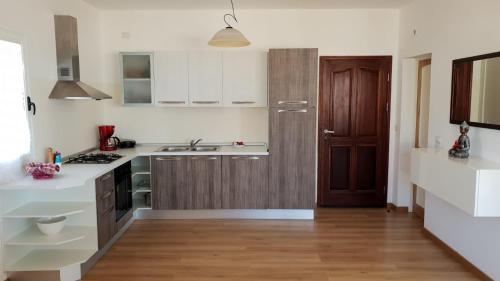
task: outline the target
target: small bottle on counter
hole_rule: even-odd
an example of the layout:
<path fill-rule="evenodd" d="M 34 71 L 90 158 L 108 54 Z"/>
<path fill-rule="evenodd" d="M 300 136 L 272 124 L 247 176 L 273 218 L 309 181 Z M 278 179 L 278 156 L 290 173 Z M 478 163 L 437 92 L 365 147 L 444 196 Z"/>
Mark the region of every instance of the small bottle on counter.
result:
<path fill-rule="evenodd" d="M 54 153 L 53 149 L 49 147 L 46 152 L 46 157 L 45 162 L 48 163 L 54 163 Z"/>
<path fill-rule="evenodd" d="M 54 164 L 55 164 L 60 167 L 61 167 L 62 163 L 62 158 L 61 153 L 56 151 L 54 155 Z"/>

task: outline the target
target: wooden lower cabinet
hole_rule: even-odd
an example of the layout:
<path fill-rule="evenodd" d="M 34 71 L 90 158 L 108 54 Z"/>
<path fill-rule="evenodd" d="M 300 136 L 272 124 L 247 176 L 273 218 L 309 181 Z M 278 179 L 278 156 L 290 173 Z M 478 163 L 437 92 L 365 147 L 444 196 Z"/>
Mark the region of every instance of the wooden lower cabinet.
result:
<path fill-rule="evenodd" d="M 107 243 L 114 235 L 117 231 L 116 226 L 115 194 L 115 188 L 114 175 L 113 171 L 112 171 L 96 179 L 96 199 L 98 239 L 98 245 L 99 249 L 103 248 Z"/>
<path fill-rule="evenodd" d="M 264 209 L 268 208 L 268 161 L 267 156 L 224 156 L 222 162 L 222 176 L 223 180 L 222 189 L 222 208 L 229 209 Z"/>
<path fill-rule="evenodd" d="M 315 108 L 270 108 L 270 136 L 269 177 L 269 208 L 274 209 L 313 209 L 315 205 L 315 152 L 316 136 L 315 132 L 316 128 L 316 112 Z"/>
<path fill-rule="evenodd" d="M 217 209 L 221 208 L 221 156 L 158 156 L 153 158 L 152 165 L 152 177 L 153 181 L 152 192 L 152 206 L 153 210 L 162 210 L 209 209 Z"/>
<path fill-rule="evenodd" d="M 221 209 L 221 193 L 222 183 L 221 176 L 222 176 L 221 169 L 221 156 L 188 156 L 188 188 L 189 192 L 187 198 L 187 204 L 189 209 Z"/>
<path fill-rule="evenodd" d="M 178 209 L 176 210 L 188 209 L 188 204 L 187 202 L 189 191 L 187 187 L 187 157 L 181 156 L 160 156 L 152 158 L 152 209 L 157 210 Z"/>

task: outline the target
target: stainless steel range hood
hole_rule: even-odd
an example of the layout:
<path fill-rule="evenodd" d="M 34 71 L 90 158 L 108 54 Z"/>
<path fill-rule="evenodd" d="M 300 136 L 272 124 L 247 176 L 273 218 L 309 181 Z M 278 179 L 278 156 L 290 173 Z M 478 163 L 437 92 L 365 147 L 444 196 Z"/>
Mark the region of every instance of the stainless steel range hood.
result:
<path fill-rule="evenodd" d="M 49 97 L 51 99 L 92 99 L 96 100 L 107 99 L 111 99 L 112 97 L 80 81 L 79 57 L 78 44 L 77 21 L 75 17 L 57 15 L 54 17 L 55 23 L 55 30 L 57 57 L 57 63 L 58 81 L 54 87 Z"/>

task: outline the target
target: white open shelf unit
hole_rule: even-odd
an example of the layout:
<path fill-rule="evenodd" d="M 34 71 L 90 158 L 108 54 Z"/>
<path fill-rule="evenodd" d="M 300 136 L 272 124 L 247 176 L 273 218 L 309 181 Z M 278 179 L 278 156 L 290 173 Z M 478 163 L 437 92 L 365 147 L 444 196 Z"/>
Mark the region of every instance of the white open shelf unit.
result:
<path fill-rule="evenodd" d="M 132 160 L 132 185 L 133 207 L 134 211 L 138 209 L 151 209 L 151 161 L 149 156 L 141 156 L 143 157 L 138 157 Z"/>
<path fill-rule="evenodd" d="M 31 271 L 59 271 L 78 270 L 81 263 L 85 262 L 97 252 L 97 230 L 95 192 L 95 185 L 94 181 L 88 181 L 85 185 L 77 187 L 64 189 L 38 189 L 36 183 L 31 189 L 27 188 L 20 189 L 0 188 L 1 211 L 3 244 L 2 251 L 2 258 L 4 265 L 4 270 L 8 272 Z M 41 218 L 66 216 L 65 226 L 59 234 L 52 236 L 47 236 L 40 231 L 36 225 L 36 219 Z M 45 187 L 49 181 L 45 181 Z"/>
<path fill-rule="evenodd" d="M 30 202 L 10 211 L 9 211 L 2 216 L 5 218 L 31 218 L 52 217 L 56 217 L 67 216 L 76 214 L 84 212 L 85 208 L 91 205 L 91 203 L 85 202 Z"/>
<path fill-rule="evenodd" d="M 50 271 L 59 270 L 69 266 L 82 263 L 88 260 L 95 252 L 95 250 L 78 250 L 74 249 L 68 250 L 63 250 L 42 249 L 38 250 L 34 250 L 16 262 L 6 267 L 6 271 Z"/>

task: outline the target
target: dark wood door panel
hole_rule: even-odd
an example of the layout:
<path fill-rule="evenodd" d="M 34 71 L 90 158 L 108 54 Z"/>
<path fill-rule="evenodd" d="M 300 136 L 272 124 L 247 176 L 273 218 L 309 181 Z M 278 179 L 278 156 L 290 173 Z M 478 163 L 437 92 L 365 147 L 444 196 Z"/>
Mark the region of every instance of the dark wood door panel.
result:
<path fill-rule="evenodd" d="M 188 184 L 187 207 L 189 209 L 221 209 L 221 192 L 222 186 L 221 169 L 222 167 L 221 156 L 190 156 L 188 162 L 188 167 L 187 172 Z"/>
<path fill-rule="evenodd" d="M 351 177 L 350 173 L 351 169 L 351 164 L 352 146 L 332 146 L 330 149 L 330 160 L 331 165 L 330 170 L 330 174 L 331 174 L 329 187 L 330 191 L 345 190 L 350 189 L 351 185 Z"/>
<path fill-rule="evenodd" d="M 290 109 L 270 108 L 270 124 L 269 189 L 269 207 L 275 209 L 310 209 L 314 208 L 315 180 L 315 167 L 314 163 L 315 153 L 315 127 L 316 110 L 313 108 Z"/>
<path fill-rule="evenodd" d="M 187 157 L 175 156 L 159 156 L 152 159 L 152 209 L 155 210 L 180 209 L 188 209 L 188 193 L 189 195 L 187 180 L 188 176 L 187 171 Z"/>
<path fill-rule="evenodd" d="M 388 159 L 389 113 L 386 107 L 390 101 L 390 78 L 392 57 L 321 57 L 319 129 L 318 182 L 319 193 L 318 204 L 324 206 L 384 206 L 386 199 L 386 194 Z M 346 73 L 350 74 L 348 79 Z"/>
<path fill-rule="evenodd" d="M 228 209 L 265 209 L 269 207 L 268 200 L 269 195 L 268 184 L 268 161 L 267 156 L 224 156 L 222 162 L 223 187 L 222 190 L 222 207 Z"/>
<path fill-rule="evenodd" d="M 359 68 L 357 76 L 356 106 L 353 108 L 356 121 L 355 125 L 356 127 L 356 136 L 377 136 L 378 120 L 378 111 L 381 93 L 379 88 L 381 83 L 380 78 L 380 69 Z"/>
<path fill-rule="evenodd" d="M 316 107 L 318 65 L 318 49 L 269 49 L 268 59 L 269 103 L 271 107 L 307 106 L 312 107 Z"/>
<path fill-rule="evenodd" d="M 354 69 L 350 68 L 350 69 L 338 71 L 332 71 L 331 77 L 329 82 L 331 86 L 330 103 L 329 107 L 334 108 L 335 114 L 330 114 L 329 117 L 331 126 L 327 129 L 333 130 L 338 137 L 351 135 L 350 129 L 351 125 L 350 119 L 351 115 L 351 104 L 353 87 L 352 86 L 353 73 Z"/>

